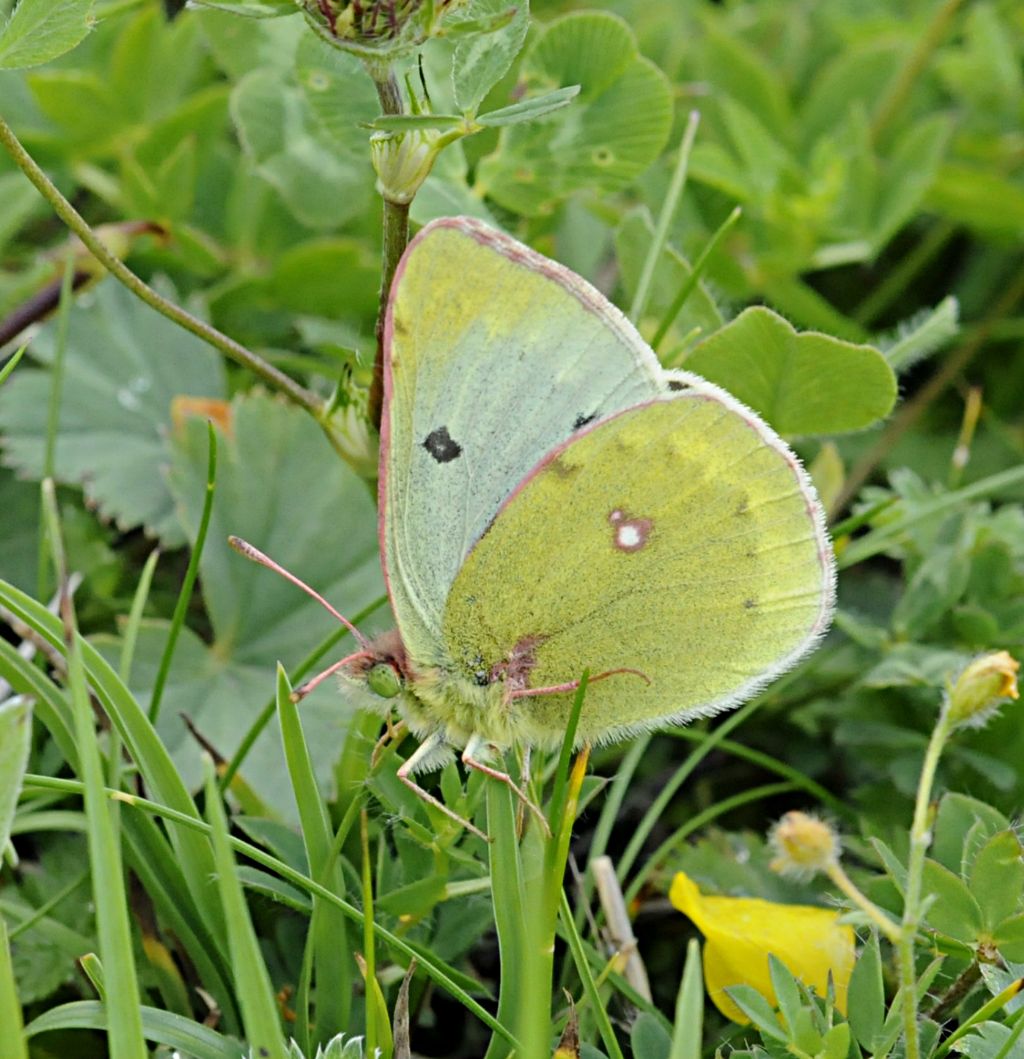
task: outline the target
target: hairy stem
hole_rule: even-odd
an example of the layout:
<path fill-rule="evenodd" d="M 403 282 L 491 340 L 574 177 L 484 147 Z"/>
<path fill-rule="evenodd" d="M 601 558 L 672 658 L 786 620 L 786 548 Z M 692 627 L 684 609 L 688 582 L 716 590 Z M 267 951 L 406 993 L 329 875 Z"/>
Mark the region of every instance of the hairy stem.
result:
<path fill-rule="evenodd" d="M 383 205 L 382 269 L 378 313 L 375 330 L 376 350 L 372 381 L 368 401 L 368 414 L 370 422 L 376 430 L 380 429 L 383 401 L 383 371 L 385 319 L 391 286 L 398 263 L 409 240 L 409 204 L 392 202 L 385 199 Z M 389 70 L 385 76 L 375 82 L 383 115 L 397 115 L 403 113 L 403 103 L 400 89 L 393 71 Z"/>
<path fill-rule="evenodd" d="M 905 1059 L 920 1059 L 920 1046 L 917 1018 L 918 1012 L 914 944 L 921 917 L 921 894 L 925 855 L 930 843 L 930 800 L 939 758 L 951 731 L 947 711 L 943 710 L 937 721 L 927 748 L 918 785 L 910 837 L 910 846 L 903 914 L 899 941 L 896 947 L 901 999 L 901 1009 L 905 1038 Z"/>
<path fill-rule="evenodd" d="M 0 117 L 0 142 L 23 172 L 52 207 L 57 215 L 91 253 L 110 273 L 150 307 L 209 344 L 229 358 L 246 367 L 271 387 L 321 420 L 321 399 L 242 345 L 162 296 L 133 272 L 114 254 L 52 182 L 24 148 L 9 125 Z"/>

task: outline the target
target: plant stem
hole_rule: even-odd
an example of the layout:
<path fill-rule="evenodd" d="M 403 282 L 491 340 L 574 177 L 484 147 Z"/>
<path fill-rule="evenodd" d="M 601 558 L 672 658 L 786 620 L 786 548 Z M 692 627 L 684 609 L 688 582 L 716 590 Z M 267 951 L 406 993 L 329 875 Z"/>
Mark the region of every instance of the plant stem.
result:
<path fill-rule="evenodd" d="M 875 114 L 871 128 L 872 139 L 877 142 L 887 127 L 906 101 L 915 83 L 926 67 L 929 60 L 946 33 L 952 20 L 963 0 L 944 0 L 933 16 L 924 34 L 919 38 L 916 46 L 906 63 L 902 66 L 888 88 Z"/>
<path fill-rule="evenodd" d="M 375 331 L 376 352 L 368 403 L 368 414 L 371 425 L 379 432 L 383 405 L 384 343 L 385 321 L 391 286 L 398 263 L 409 241 L 409 203 L 397 203 L 384 199 L 383 207 L 382 263 L 378 313 Z M 389 69 L 385 77 L 375 80 L 382 113 L 386 115 L 399 115 L 404 112 L 402 95 L 394 72 Z"/>
<path fill-rule="evenodd" d="M 162 296 L 127 267 L 104 243 L 26 151 L 8 124 L 0 117 L 0 143 L 65 224 L 92 254 L 110 273 L 150 307 L 209 344 L 229 358 L 246 367 L 271 387 L 321 420 L 322 402 L 318 396 L 302 387 L 288 376 L 239 343 Z"/>
<path fill-rule="evenodd" d="M 900 928 L 879 908 L 858 889 L 837 861 L 827 869 L 828 876 L 838 889 L 871 918 L 874 923 L 890 942 L 897 944 L 902 936 Z"/>
<path fill-rule="evenodd" d="M 943 709 L 934 728 L 926 751 L 918 786 L 911 832 L 903 915 L 900 930 L 900 937 L 896 948 L 901 997 L 901 1012 L 904 1026 L 906 1059 L 920 1059 L 920 1045 L 918 1031 L 914 943 L 921 915 L 921 892 L 925 855 L 930 843 L 929 819 L 931 794 L 939 758 L 951 731 L 947 710 Z"/>

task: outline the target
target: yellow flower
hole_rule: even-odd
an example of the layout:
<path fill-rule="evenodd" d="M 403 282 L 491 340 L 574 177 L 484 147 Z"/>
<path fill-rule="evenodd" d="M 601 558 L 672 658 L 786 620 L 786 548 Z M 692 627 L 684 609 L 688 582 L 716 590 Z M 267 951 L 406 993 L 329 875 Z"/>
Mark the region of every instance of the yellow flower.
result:
<path fill-rule="evenodd" d="M 712 1002 L 728 1019 L 744 1025 L 750 1021 L 724 991 L 727 987 L 744 984 L 752 986 L 774 1005 L 778 1004 L 770 980 L 768 956 L 773 953 L 795 977 L 824 997 L 830 971 L 834 982 L 837 1008 L 845 1015 L 849 980 L 854 966 L 854 931 L 848 926 L 838 924 L 839 912 L 819 907 L 780 904 L 760 899 L 703 895 L 686 873 L 676 873 L 669 894 L 672 904 L 691 919 L 705 936 L 703 955 L 705 985 Z"/>
<path fill-rule="evenodd" d="M 949 718 L 953 725 L 981 726 L 989 719 L 1001 703 L 1007 699 L 1018 699 L 1019 695 L 1016 678 L 1021 665 L 1005 650 L 981 656 L 973 660 L 962 672 L 949 693 L 948 700 Z"/>

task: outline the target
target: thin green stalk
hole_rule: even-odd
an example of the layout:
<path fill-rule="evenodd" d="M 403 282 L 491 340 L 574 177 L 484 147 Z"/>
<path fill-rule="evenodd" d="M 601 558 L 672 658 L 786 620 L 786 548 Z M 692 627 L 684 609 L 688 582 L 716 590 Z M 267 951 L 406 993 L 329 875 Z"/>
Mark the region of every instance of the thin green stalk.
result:
<path fill-rule="evenodd" d="M 663 841 L 648 859 L 643 868 L 636 873 L 624 895 L 627 905 L 635 899 L 650 876 L 667 858 L 672 851 L 684 842 L 688 836 L 704 827 L 713 820 L 734 809 L 753 802 L 798 790 L 797 784 L 789 782 L 777 782 L 749 789 L 718 802 L 692 817 Z"/>
<path fill-rule="evenodd" d="M 911 91 L 947 32 L 952 21 L 963 0 L 945 0 L 937 9 L 925 32 L 919 37 L 912 53 L 907 61 L 901 65 L 898 72 L 886 91 L 876 111 L 871 127 L 872 139 L 877 142 L 906 101 Z"/>
<path fill-rule="evenodd" d="M 208 420 L 208 463 L 204 503 L 195 541 L 173 614 L 167 639 L 156 676 L 148 712 L 149 721 L 155 726 L 159 717 L 161 703 L 177 641 L 185 621 L 185 617 L 189 606 L 212 513 L 217 463 L 217 445 L 216 430 Z"/>
<path fill-rule="evenodd" d="M 27 344 L 18 348 L 8 359 L 0 370 L 0 385 L 3 384 L 13 371 L 25 353 L 28 347 Z"/>
<path fill-rule="evenodd" d="M 1013 311 L 1018 301 L 1024 298 L 1024 269 L 1020 269 L 1002 288 L 999 297 L 977 327 L 969 332 L 961 345 L 950 354 L 930 379 L 894 415 L 879 438 L 848 472 L 839 496 L 833 506 L 834 511 L 842 510 L 856 494 L 903 434 L 913 426 L 931 403 L 950 386 L 984 346 L 997 323 Z"/>
<path fill-rule="evenodd" d="M 956 226 L 949 222 L 941 222 L 932 226 L 923 239 L 900 261 L 887 271 L 883 279 L 854 311 L 853 318 L 863 326 L 873 326 L 880 316 L 896 301 L 903 296 L 907 288 L 923 269 L 927 267 L 944 248 L 956 232 Z"/>
<path fill-rule="evenodd" d="M 73 275 L 73 258 L 70 253 L 66 260 L 61 282 L 50 390 L 47 413 L 43 466 L 43 479 L 55 479 L 56 448 L 62 399 Z M 49 595 L 47 570 L 50 548 L 46 536 L 47 519 L 41 517 L 39 523 L 39 546 L 37 572 L 37 597 L 44 600 Z"/>
<path fill-rule="evenodd" d="M 987 477 L 953 492 L 943 494 L 917 506 L 913 514 L 885 524 L 852 542 L 837 555 L 837 565 L 841 571 L 880 553 L 896 541 L 909 529 L 917 523 L 954 508 L 962 508 L 966 503 L 1016 486 L 1024 481 L 1024 466 L 1016 466 Z"/>
<path fill-rule="evenodd" d="M 221 796 L 215 780 L 212 762 L 206 759 L 206 812 L 210 828 L 210 838 L 217 870 L 216 886 L 223 906 L 235 985 L 239 1000 L 247 1042 L 253 1055 L 273 1059 L 288 1059 L 288 1050 L 284 1037 L 271 980 L 247 906 L 235 858 L 231 848 L 228 822 Z"/>
<path fill-rule="evenodd" d="M 821 785 L 802 774 L 799 770 L 770 755 L 727 739 L 721 739 L 717 744 L 717 749 L 757 765 L 782 777 L 804 791 L 817 801 L 827 806 L 830 812 L 853 820 L 857 820 L 857 812 L 843 802 Z M 690 742 L 701 743 L 705 737 L 704 734 L 688 728 L 675 728 L 667 732 L 670 736 Z"/>
<path fill-rule="evenodd" d="M 104 243 L 26 151 L 9 125 L 0 117 L 0 142 L 23 172 L 52 207 L 57 215 L 101 264 L 117 279 L 150 307 L 209 344 L 229 358 L 246 367 L 273 389 L 308 411 L 321 423 L 322 401 L 318 396 L 306 390 L 285 374 L 237 342 L 162 296 L 128 268 Z"/>
<path fill-rule="evenodd" d="M 488 830 L 491 841 L 488 848 L 494 918 L 498 938 L 501 974 L 497 1013 L 498 1021 L 505 1025 L 513 1025 L 521 1032 L 524 1011 L 522 996 L 525 990 L 528 974 L 533 971 L 528 958 L 530 931 L 525 917 L 526 895 L 523 882 L 513 794 L 506 784 L 494 780 L 485 783 Z M 506 1059 L 511 1053 L 508 1042 L 494 1035 L 490 1042 L 484 1059 Z M 521 1059 L 538 1059 L 520 1052 Z"/>
<path fill-rule="evenodd" d="M 596 1019 L 600 1035 L 610 1059 L 624 1059 L 623 1055 L 591 971 L 584 946 L 575 925 L 567 894 L 562 890 L 560 896 L 560 920 L 573 960 Z"/>
<path fill-rule="evenodd" d="M 948 711 L 944 709 L 940 714 L 930 737 L 918 784 L 910 836 L 910 845 L 904 897 L 904 910 L 900 930 L 900 938 L 896 949 L 901 998 L 901 1013 L 904 1029 L 906 1059 L 920 1059 L 920 1046 L 918 1026 L 918 1002 L 915 971 L 915 940 L 921 917 L 921 894 L 925 856 L 930 843 L 931 831 L 929 824 L 931 793 L 940 756 L 951 731 Z"/>
<path fill-rule="evenodd" d="M 311 876 L 339 894 L 346 892 L 338 861 L 331 858 L 332 831 L 327 811 L 319 792 L 310 755 L 296 704 L 291 699 L 291 687 L 280 665 L 277 674 L 277 704 L 287 767 L 299 813 L 303 840 Z M 309 929 L 314 935 L 314 977 L 316 985 L 316 1025 L 312 1043 L 326 1045 L 330 1039 L 347 1028 L 351 990 L 351 958 L 344 919 L 335 908 L 314 900 L 314 918 Z"/>
<path fill-rule="evenodd" d="M 382 262 L 377 321 L 375 329 L 376 349 L 373 373 L 368 399 L 368 415 L 371 425 L 379 432 L 383 405 L 384 355 L 384 338 L 386 315 L 392 282 L 399 262 L 409 240 L 409 203 L 397 203 L 384 199 L 382 217 Z M 405 112 L 401 90 L 393 70 L 389 67 L 382 76 L 374 78 L 383 115 L 399 115 Z"/>
<path fill-rule="evenodd" d="M 60 606 L 68 666 L 68 683 L 83 784 L 88 844 L 100 953 L 108 977 L 109 995 L 106 1004 L 109 1019 L 108 1042 L 111 1059 L 143 1059 L 147 1054 L 140 1014 L 140 1004 L 120 844 L 105 793 L 101 756 L 96 739 L 95 720 L 89 697 L 84 660 L 73 604 L 67 592 L 67 574 L 53 483 L 48 479 L 43 482 L 43 510 L 61 592 Z"/>
<path fill-rule="evenodd" d="M 130 686 L 130 680 L 138 634 L 159 555 L 159 549 L 154 549 L 146 560 L 137 585 L 129 615 L 124 628 L 119 662 L 118 675 L 125 686 Z M 109 739 L 108 766 L 110 787 L 120 787 L 120 776 L 122 764 L 122 742 L 118 729 L 111 727 Z"/>
<path fill-rule="evenodd" d="M 690 112 L 681 142 L 677 162 L 658 220 L 653 239 L 646 256 L 636 291 L 629 312 L 629 317 L 637 326 L 646 307 L 656 266 L 667 239 L 669 229 L 685 184 L 690 156 L 700 120 L 700 112 L 695 110 Z"/>
<path fill-rule="evenodd" d="M 7 1059 L 28 1059 L 28 1053 L 24 1037 L 20 1005 L 4 918 L 0 917 L 0 1055 Z"/>
<path fill-rule="evenodd" d="M 657 330 L 651 341 L 652 348 L 656 351 L 690 295 L 697 285 L 711 255 L 720 244 L 723 239 L 736 223 L 742 214 L 742 207 L 736 206 L 715 232 L 691 267 L 689 273 L 659 325 Z"/>
<path fill-rule="evenodd" d="M 700 1059 L 702 1052 L 702 1030 L 704 1006 L 704 995 L 699 942 L 692 938 L 688 944 L 685 964 L 677 999 L 671 1050 L 669 1059 Z"/>
<path fill-rule="evenodd" d="M 759 696 L 731 715 L 712 732 L 707 734 L 701 745 L 693 750 L 676 770 L 647 810 L 634 832 L 626 849 L 616 865 L 620 883 L 625 880 L 651 832 L 680 787 L 712 749 L 730 732 L 744 721 L 763 704 L 764 699 Z"/>

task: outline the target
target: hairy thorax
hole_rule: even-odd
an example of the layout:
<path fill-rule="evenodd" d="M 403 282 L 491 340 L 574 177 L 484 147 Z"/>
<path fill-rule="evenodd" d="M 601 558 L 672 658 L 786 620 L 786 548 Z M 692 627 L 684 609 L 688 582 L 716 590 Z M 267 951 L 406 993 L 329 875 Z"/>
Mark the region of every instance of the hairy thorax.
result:
<path fill-rule="evenodd" d="M 461 748 L 475 735 L 502 749 L 506 749 L 521 738 L 519 711 L 515 702 L 508 699 L 506 685 L 503 679 L 481 684 L 458 673 L 438 667 L 430 667 L 412 672 L 399 699 L 399 709 L 414 734 L 421 738 L 440 730 L 449 744 Z"/>

